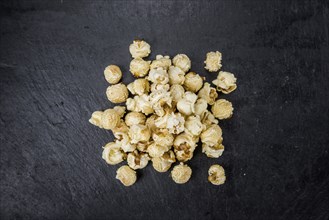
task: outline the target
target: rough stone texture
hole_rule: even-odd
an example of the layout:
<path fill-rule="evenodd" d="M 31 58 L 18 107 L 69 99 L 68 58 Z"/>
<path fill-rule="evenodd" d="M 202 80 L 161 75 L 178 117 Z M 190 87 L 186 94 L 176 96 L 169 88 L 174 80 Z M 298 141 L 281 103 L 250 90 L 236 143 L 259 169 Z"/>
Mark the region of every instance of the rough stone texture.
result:
<path fill-rule="evenodd" d="M 24 1 L 0 1 L 0 136 L 1 144 L 0 203 L 1 219 L 176 219 L 328 219 L 329 189 L 329 158 L 328 154 L 329 138 L 329 106 L 328 102 L 329 68 L 328 30 L 329 20 L 327 1 L 282 0 L 264 1 L 253 0 L 243 1 L 126 1 L 41 1 L 28 0 Z M 238 79 L 238 89 L 230 95 L 220 95 L 233 102 L 235 111 L 232 119 L 220 123 L 224 134 L 225 153 L 218 159 L 208 159 L 198 149 L 194 159 L 189 163 L 193 170 L 193 176 L 186 185 L 177 185 L 169 177 L 169 173 L 156 173 L 151 166 L 139 172 L 138 182 L 130 188 L 123 187 L 115 178 L 115 172 L 118 166 L 107 166 L 101 158 L 102 146 L 113 138 L 110 132 L 98 129 L 87 122 L 93 110 L 104 109 L 113 106 L 106 98 L 105 91 L 108 85 L 101 73 L 107 64 L 118 64 L 124 72 L 123 83 L 133 81 L 128 69 L 130 58 L 128 46 L 134 38 L 145 38 L 152 46 L 152 60 L 157 53 L 173 56 L 178 53 L 187 53 L 192 60 L 192 69 L 211 80 L 217 75 L 208 73 L 202 68 L 206 52 L 219 49 L 223 54 L 223 70 L 234 72 Z M 218 187 L 207 182 L 207 169 L 216 162 L 226 167 L 227 181 L 225 185 Z"/>

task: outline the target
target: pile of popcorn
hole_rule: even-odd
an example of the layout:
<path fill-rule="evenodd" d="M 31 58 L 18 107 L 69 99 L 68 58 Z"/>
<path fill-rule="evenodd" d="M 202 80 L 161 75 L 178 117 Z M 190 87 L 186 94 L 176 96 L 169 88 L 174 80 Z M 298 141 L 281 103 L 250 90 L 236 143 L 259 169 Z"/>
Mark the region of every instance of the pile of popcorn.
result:
<path fill-rule="evenodd" d="M 185 163 L 191 159 L 200 140 L 202 145 L 202 151 L 207 157 L 214 158 L 221 156 L 224 150 L 222 131 L 218 124 L 219 120 L 229 119 L 233 113 L 232 103 L 224 99 L 218 99 L 218 92 L 226 94 L 230 93 L 236 89 L 236 79 L 232 73 L 222 71 L 218 73 L 217 79 L 212 82 L 215 87 L 205 82 L 205 78 L 191 71 L 191 61 L 186 54 L 178 54 L 172 59 L 168 56 L 157 55 L 155 60 L 149 61 L 144 59 L 152 52 L 149 44 L 142 40 L 136 40 L 128 47 L 133 59 L 130 63 L 130 71 L 137 79 L 126 86 L 122 83 L 119 83 L 122 77 L 122 72 L 118 66 L 112 64 L 104 69 L 105 79 L 111 84 L 106 91 L 107 98 L 113 103 L 125 103 L 126 107 L 118 106 L 107 110 L 94 112 L 89 121 L 93 125 L 112 131 L 115 138 L 113 142 L 106 144 L 103 148 L 102 158 L 110 165 L 116 165 L 126 160 L 128 165 L 121 166 L 117 171 L 116 177 L 126 186 L 132 185 L 137 181 L 136 170 L 145 168 L 151 160 L 154 169 L 159 172 L 167 172 L 174 163 L 178 162 L 171 171 L 171 176 L 174 182 L 181 184 L 188 182 L 192 174 L 192 169 Z M 206 53 L 205 68 L 210 72 L 217 72 L 221 67 L 222 54 L 218 51 Z M 225 172 L 222 166 L 215 164 L 208 171 L 208 180 L 215 185 L 219 185 L 225 182 Z"/>

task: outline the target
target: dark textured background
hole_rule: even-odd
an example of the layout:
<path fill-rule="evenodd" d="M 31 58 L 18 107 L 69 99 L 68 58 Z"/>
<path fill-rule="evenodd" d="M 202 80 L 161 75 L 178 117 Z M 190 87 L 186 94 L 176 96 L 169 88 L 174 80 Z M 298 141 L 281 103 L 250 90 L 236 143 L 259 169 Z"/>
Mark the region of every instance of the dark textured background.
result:
<path fill-rule="evenodd" d="M 0 209 L 2 219 L 240 219 L 329 219 L 329 158 L 328 154 L 329 138 L 329 92 L 328 5 L 326 1 L 262 1 L 258 0 L 238 1 L 107 1 L 1 1 L 0 6 L 0 80 L 1 200 Z M 158 54 L 167 54 L 173 56 L 178 53 L 186 53 L 192 60 L 192 69 L 211 80 L 216 76 L 205 71 L 202 63 L 208 50 L 220 50 L 223 54 L 223 70 L 234 72 L 238 79 L 238 89 L 229 95 L 223 96 L 233 102 L 235 110 L 233 119 L 220 123 L 224 133 L 225 153 L 218 159 L 209 159 L 198 149 L 194 159 L 189 163 L 193 170 L 193 176 L 186 185 L 176 185 L 169 177 L 169 173 L 156 173 L 151 166 L 138 172 L 139 176 L 138 182 L 130 188 L 123 187 L 114 177 L 117 167 L 108 166 L 101 158 L 102 146 L 113 139 L 110 132 L 96 128 L 87 122 L 93 111 L 112 107 L 104 94 L 108 85 L 103 76 L 103 67 L 113 63 L 123 68 L 125 84 L 133 80 L 127 69 L 131 58 L 127 48 L 135 37 L 144 38 L 152 45 L 152 59 Z M 220 163 L 226 168 L 227 180 L 225 185 L 218 187 L 207 183 L 207 169 L 213 163 Z"/>

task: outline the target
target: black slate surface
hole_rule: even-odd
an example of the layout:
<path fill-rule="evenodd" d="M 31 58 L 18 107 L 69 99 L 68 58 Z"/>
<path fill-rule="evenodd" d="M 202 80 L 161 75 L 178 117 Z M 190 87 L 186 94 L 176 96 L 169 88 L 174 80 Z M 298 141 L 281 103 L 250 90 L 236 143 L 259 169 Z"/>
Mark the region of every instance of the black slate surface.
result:
<path fill-rule="evenodd" d="M 239 1 L 99 1 L 0 1 L 0 138 L 1 142 L 0 205 L 1 219 L 251 219 L 329 219 L 329 159 L 328 154 L 329 136 L 329 97 L 328 1 L 261 1 L 255 0 Z M 233 94 L 220 96 L 233 102 L 235 110 L 233 119 L 219 123 L 223 130 L 225 153 L 218 159 L 208 159 L 199 148 L 190 164 L 194 175 L 186 185 L 177 185 L 171 180 L 168 173 L 156 173 L 150 165 L 139 173 L 138 183 L 129 188 L 122 186 L 115 178 L 115 171 L 119 166 L 108 166 L 101 158 L 102 146 L 113 139 L 111 133 L 88 124 L 88 119 L 93 111 L 114 106 L 106 99 L 105 92 L 108 85 L 103 76 L 103 67 L 113 63 L 123 68 L 125 84 L 133 80 L 128 70 L 130 58 L 128 46 L 134 38 L 145 38 L 152 46 L 151 59 L 157 54 L 173 55 L 185 52 L 192 60 L 192 69 L 211 80 L 217 75 L 208 73 L 202 68 L 206 52 L 219 49 L 223 54 L 223 70 L 234 72 L 238 79 L 238 88 Z M 222 186 L 213 186 L 207 182 L 207 169 L 213 163 L 220 163 L 226 168 L 227 182 Z"/>

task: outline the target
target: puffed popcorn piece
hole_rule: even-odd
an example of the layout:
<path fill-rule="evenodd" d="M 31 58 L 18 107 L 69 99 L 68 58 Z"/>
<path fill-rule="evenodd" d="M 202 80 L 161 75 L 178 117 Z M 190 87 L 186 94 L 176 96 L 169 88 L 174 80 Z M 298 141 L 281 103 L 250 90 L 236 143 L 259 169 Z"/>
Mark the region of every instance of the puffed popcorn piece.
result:
<path fill-rule="evenodd" d="M 149 145 L 147 149 L 147 153 L 153 158 L 154 157 L 160 157 L 166 152 L 169 150 L 168 147 L 161 145 L 157 144 L 159 143 L 154 142 L 153 143 Z"/>
<path fill-rule="evenodd" d="M 136 149 L 136 151 L 129 153 L 127 157 L 127 162 L 130 168 L 134 169 L 134 170 L 138 169 L 142 169 L 147 166 L 148 162 L 150 159 L 147 153 L 139 153 Z"/>
<path fill-rule="evenodd" d="M 102 111 L 95 111 L 94 113 L 93 111 L 91 118 L 89 120 L 90 123 L 98 127 L 103 128 L 102 125 L 101 120 L 103 113 Z"/>
<path fill-rule="evenodd" d="M 151 53 L 151 49 L 150 45 L 146 42 L 142 40 L 134 40 L 132 44 L 129 46 L 129 50 L 133 58 L 142 58 L 146 57 Z"/>
<path fill-rule="evenodd" d="M 154 108 L 153 110 L 152 105 L 150 101 L 150 97 L 148 95 L 144 94 L 140 96 L 137 96 L 135 100 L 136 100 L 139 110 L 140 109 L 142 110 L 140 111 L 146 115 L 148 115 L 154 113 Z"/>
<path fill-rule="evenodd" d="M 185 133 L 182 133 L 177 136 L 176 137 L 174 141 L 174 150 L 177 160 L 180 161 L 185 162 L 189 160 L 193 157 L 193 153 L 196 147 L 196 140 L 190 135 L 184 132 Z"/>
<path fill-rule="evenodd" d="M 144 94 L 140 96 L 137 95 L 133 97 L 135 98 L 128 98 L 126 102 L 127 110 L 132 111 L 145 113 L 143 114 L 147 115 L 152 114 L 154 111 L 150 102 L 149 97 L 148 95 Z"/>
<path fill-rule="evenodd" d="M 126 100 L 126 104 L 127 110 L 131 111 L 140 112 L 141 112 L 141 109 L 138 108 L 135 98 L 136 96 L 133 98 L 129 98 Z"/>
<path fill-rule="evenodd" d="M 116 172 L 116 179 L 120 180 L 121 183 L 125 186 L 130 186 L 134 184 L 136 182 L 137 178 L 136 171 L 132 170 L 129 166 L 125 165 L 123 166 L 121 166 Z"/>
<path fill-rule="evenodd" d="M 216 164 L 214 165 L 213 165 L 209 168 L 208 173 L 209 176 L 208 177 L 209 182 L 210 182 L 215 185 L 219 185 L 224 184 L 226 180 L 225 171 L 223 167 L 217 164 Z"/>
<path fill-rule="evenodd" d="M 200 115 L 201 121 L 204 125 L 209 126 L 213 124 L 218 124 L 218 120 L 215 117 L 210 111 L 207 110 L 205 111 Z"/>
<path fill-rule="evenodd" d="M 185 91 L 185 90 L 182 85 L 174 84 L 176 85 L 172 85 L 170 89 L 170 94 L 172 98 L 172 101 L 173 107 L 176 106 L 177 102 L 184 97 Z"/>
<path fill-rule="evenodd" d="M 116 110 L 112 109 L 108 109 L 104 111 L 101 117 L 101 127 L 108 130 L 114 129 L 120 122 L 120 116 Z"/>
<path fill-rule="evenodd" d="M 203 88 L 199 90 L 198 95 L 198 97 L 205 99 L 209 105 L 213 105 L 218 96 L 218 94 L 215 88 L 211 87 L 209 83 L 205 82 L 207 83 L 204 83 Z"/>
<path fill-rule="evenodd" d="M 160 130 L 166 129 L 167 126 L 167 122 L 170 114 L 166 114 L 163 116 L 156 116 L 154 123 L 155 122 L 154 126 L 155 124 L 156 128 L 153 132 L 158 132 Z"/>
<path fill-rule="evenodd" d="M 154 115 L 152 115 L 146 119 L 145 125 L 149 128 L 152 133 L 158 130 L 157 126 L 155 124 L 156 120 L 158 116 L 157 116 L 153 114 Z"/>
<path fill-rule="evenodd" d="M 180 84 L 178 85 L 183 85 L 185 80 L 185 73 L 182 69 L 178 68 L 180 67 L 170 66 L 168 72 L 169 80 L 169 84 L 171 85 Z"/>
<path fill-rule="evenodd" d="M 146 142 L 138 142 L 136 145 L 137 150 L 141 152 L 145 152 L 146 154 L 148 146 L 152 143 L 153 143 L 152 141 L 148 141 Z"/>
<path fill-rule="evenodd" d="M 121 140 L 123 137 L 122 138 L 122 133 L 126 133 L 127 134 L 129 130 L 129 128 L 124 121 L 124 120 L 121 119 L 117 126 L 116 127 L 112 129 L 113 134 L 115 137 L 116 138 Z"/>
<path fill-rule="evenodd" d="M 125 118 L 125 122 L 127 126 L 131 126 L 133 125 L 140 124 L 144 125 L 146 120 L 146 116 L 143 114 L 139 112 L 128 112 L 130 113 L 126 114 Z"/>
<path fill-rule="evenodd" d="M 185 127 L 184 129 L 185 120 L 183 116 L 179 113 L 171 113 L 168 117 L 166 127 L 168 129 L 169 133 L 174 134 L 179 134 L 184 131 Z"/>
<path fill-rule="evenodd" d="M 106 67 L 104 71 L 104 75 L 107 82 L 111 84 L 115 84 L 119 82 L 120 81 L 122 77 L 122 73 L 119 67 L 115 65 L 110 65 Z"/>
<path fill-rule="evenodd" d="M 225 94 L 228 94 L 235 90 L 237 87 L 236 82 L 237 80 L 232 73 L 228 72 L 220 71 L 217 77 L 217 79 L 213 80 L 212 83 L 217 86 L 217 90 L 220 91 Z"/>
<path fill-rule="evenodd" d="M 206 144 L 210 146 L 214 146 L 215 145 L 221 140 L 222 136 L 222 129 L 216 124 L 212 124 L 205 130 L 201 133 L 200 137 L 203 144 Z"/>
<path fill-rule="evenodd" d="M 166 129 L 162 129 L 162 130 L 152 133 L 152 138 L 156 144 L 164 146 L 169 149 L 173 146 L 174 138 L 173 134 L 172 134 Z"/>
<path fill-rule="evenodd" d="M 126 107 L 124 106 L 116 106 L 112 108 L 119 114 L 120 118 L 122 118 L 126 112 Z"/>
<path fill-rule="evenodd" d="M 206 144 L 202 144 L 202 152 L 205 153 L 208 157 L 213 158 L 217 158 L 219 157 L 223 154 L 224 150 L 224 145 L 222 143 L 222 139 L 223 141 L 222 137 L 219 142 L 215 145 L 214 146 L 210 146 Z"/>
<path fill-rule="evenodd" d="M 210 72 L 215 72 L 219 70 L 222 66 L 221 62 L 222 60 L 222 54 L 218 51 L 214 52 L 208 52 L 206 55 L 206 60 L 203 62 L 207 65 L 205 65 L 205 69 L 206 69 Z"/>
<path fill-rule="evenodd" d="M 173 163 L 176 162 L 175 155 L 173 152 L 174 151 L 167 151 L 169 152 L 165 152 L 161 157 L 155 157 L 151 159 L 152 161 L 152 165 L 155 170 L 159 172 L 164 172 L 168 171 Z"/>
<path fill-rule="evenodd" d="M 106 162 L 107 163 L 111 165 L 115 165 L 121 162 L 125 159 L 126 155 L 125 154 L 120 147 L 120 145 L 114 142 L 110 142 L 103 147 L 102 157 Z"/>
<path fill-rule="evenodd" d="M 184 183 L 188 182 L 192 174 L 192 170 L 188 165 L 181 163 L 180 164 L 175 166 L 171 172 L 171 176 L 174 182 L 178 184 L 184 184 Z"/>
<path fill-rule="evenodd" d="M 183 54 L 180 54 L 176 55 L 173 59 L 173 65 L 180 68 L 181 69 L 186 73 L 187 72 L 188 72 L 191 67 L 191 61 L 187 55 Z"/>
<path fill-rule="evenodd" d="M 131 94 L 136 95 L 140 95 L 147 94 L 150 90 L 150 85 L 148 80 L 144 78 L 139 78 L 141 79 L 137 79 L 133 82 L 129 84 L 128 84 L 127 88 Z"/>
<path fill-rule="evenodd" d="M 121 103 L 126 101 L 129 95 L 127 87 L 124 84 L 120 83 L 118 84 L 112 85 L 107 88 L 106 93 L 108 100 L 112 102 L 113 103 Z"/>
<path fill-rule="evenodd" d="M 169 91 L 170 87 L 170 85 L 168 84 L 160 84 L 152 83 L 151 86 L 151 92 L 154 92 L 158 90 L 162 90 Z"/>
<path fill-rule="evenodd" d="M 146 61 L 141 58 L 134 58 L 130 63 L 130 72 L 136 77 L 143 77 L 147 75 L 150 68 L 150 62 L 152 61 Z"/>
<path fill-rule="evenodd" d="M 168 83 L 169 81 L 169 77 L 167 71 L 161 67 L 157 67 L 159 68 L 151 69 L 147 78 L 147 79 L 153 83 L 157 84 L 161 84 L 163 85 Z"/>
<path fill-rule="evenodd" d="M 234 107 L 233 109 L 232 103 L 227 100 L 223 99 L 218 99 L 214 104 L 211 109 L 212 112 L 215 117 L 221 120 L 230 118 L 233 114 Z"/>
<path fill-rule="evenodd" d="M 188 116 L 185 122 L 185 132 L 193 136 L 198 136 L 202 133 L 201 132 L 207 127 L 201 123 L 200 118 L 199 116 Z"/>
<path fill-rule="evenodd" d="M 172 108 L 171 102 L 172 104 L 172 99 L 169 92 L 165 90 L 158 90 L 153 92 L 149 94 L 150 103 L 156 115 L 161 116 L 165 115 L 166 112 L 165 111 L 166 107 Z"/>
<path fill-rule="evenodd" d="M 206 111 L 207 111 L 208 104 L 206 100 L 202 98 L 199 98 L 194 105 L 194 112 L 195 114 L 200 116 L 201 115 Z"/>
<path fill-rule="evenodd" d="M 130 128 L 128 133 L 130 138 L 131 138 L 131 143 L 134 144 L 138 143 L 139 142 L 146 142 L 150 139 L 151 135 L 151 133 L 148 127 L 144 125 L 136 124 L 138 125 L 132 125 Z"/>
<path fill-rule="evenodd" d="M 169 56 L 156 55 L 156 60 L 153 60 L 150 66 L 151 69 L 154 69 L 160 67 L 166 70 L 168 70 L 169 66 L 171 66 L 171 60 Z"/>
<path fill-rule="evenodd" d="M 183 85 L 186 90 L 195 93 L 201 89 L 203 85 L 203 79 L 200 75 L 195 73 L 196 72 L 189 72 L 189 73 L 185 75 L 185 80 Z"/>
<path fill-rule="evenodd" d="M 125 153 L 130 152 L 134 152 L 132 151 L 136 150 L 136 144 L 132 144 L 130 143 L 131 141 L 127 132 L 117 132 L 113 135 L 118 139 L 115 141 Z"/>
<path fill-rule="evenodd" d="M 191 115 L 194 111 L 194 105 L 198 98 L 197 95 L 191 92 L 185 92 L 184 97 L 177 102 L 177 108 L 179 112 L 186 116 Z"/>

